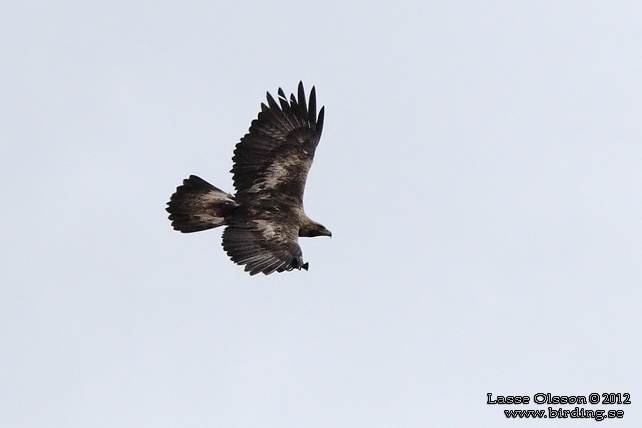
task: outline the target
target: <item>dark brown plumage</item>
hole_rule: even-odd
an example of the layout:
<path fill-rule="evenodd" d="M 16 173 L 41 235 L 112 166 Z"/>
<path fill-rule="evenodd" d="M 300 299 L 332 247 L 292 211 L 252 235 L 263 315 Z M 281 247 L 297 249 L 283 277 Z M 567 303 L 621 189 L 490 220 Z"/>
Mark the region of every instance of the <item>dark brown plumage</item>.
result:
<path fill-rule="evenodd" d="M 316 114 L 316 94 L 313 86 L 308 104 L 302 82 L 298 85 L 298 97 L 293 94 L 287 99 L 282 89 L 278 89 L 278 102 L 267 92 L 267 105 L 262 104 L 258 118 L 253 121 L 248 132 L 237 145 L 234 152 L 232 173 L 236 194 L 233 196 L 215 187 L 198 177 L 192 175 L 179 186 L 169 202 L 167 210 L 174 229 L 187 233 L 227 225 L 223 235 L 223 247 L 231 259 L 251 274 L 289 271 L 295 269 L 308 269 L 308 263 L 304 263 L 297 237 L 332 236 L 326 228 L 308 218 L 303 211 L 303 195 L 306 181 L 322 131 L 324 115 L 324 107 Z"/>

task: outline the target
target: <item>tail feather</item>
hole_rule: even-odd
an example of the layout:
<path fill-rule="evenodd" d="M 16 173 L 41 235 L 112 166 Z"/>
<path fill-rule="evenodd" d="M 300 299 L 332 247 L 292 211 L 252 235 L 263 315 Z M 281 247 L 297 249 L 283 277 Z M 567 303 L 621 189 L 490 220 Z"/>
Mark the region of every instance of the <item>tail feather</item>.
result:
<path fill-rule="evenodd" d="M 183 185 L 179 186 L 171 197 L 166 210 L 170 213 L 169 218 L 174 229 L 184 233 L 206 230 L 227 224 L 228 219 L 232 212 L 237 206 L 233 196 L 215 187 L 197 176 L 192 175 L 183 181 Z"/>

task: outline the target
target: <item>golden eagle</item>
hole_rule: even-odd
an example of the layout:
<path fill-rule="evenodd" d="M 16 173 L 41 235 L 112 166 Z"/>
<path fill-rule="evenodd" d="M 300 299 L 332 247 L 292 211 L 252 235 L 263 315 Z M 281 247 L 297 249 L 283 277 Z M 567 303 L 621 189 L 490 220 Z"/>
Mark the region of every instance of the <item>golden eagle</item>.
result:
<path fill-rule="evenodd" d="M 251 274 L 290 271 L 294 269 L 308 269 L 308 263 L 304 263 L 297 237 L 331 236 L 331 232 L 322 225 L 309 219 L 303 211 L 303 197 L 306 180 L 322 131 L 325 108 L 321 108 L 317 117 L 315 87 L 311 90 L 308 105 L 302 81 L 298 86 L 298 98 L 293 93 L 288 100 L 282 89 L 278 90 L 278 104 L 268 91 L 266 105 L 262 103 L 258 118 L 252 122 L 248 132 L 238 143 L 234 152 L 232 173 L 236 192 L 234 196 L 215 187 L 197 176 L 192 175 L 179 186 L 171 197 L 167 209 L 173 228 L 184 233 L 200 231 L 225 225 L 221 243 L 232 261 L 244 267 Z"/>

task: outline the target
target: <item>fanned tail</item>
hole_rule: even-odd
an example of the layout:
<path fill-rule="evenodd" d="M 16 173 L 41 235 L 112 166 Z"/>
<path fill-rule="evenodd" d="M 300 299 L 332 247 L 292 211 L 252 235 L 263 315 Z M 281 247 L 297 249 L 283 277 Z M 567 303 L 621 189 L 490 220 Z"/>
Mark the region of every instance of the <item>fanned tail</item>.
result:
<path fill-rule="evenodd" d="M 227 224 L 230 215 L 237 206 L 233 196 L 217 188 L 195 175 L 191 175 L 188 179 L 183 180 L 183 185 L 179 186 L 171 197 L 166 210 L 170 213 L 169 218 L 174 229 L 184 233 L 196 232 L 213 228 Z"/>

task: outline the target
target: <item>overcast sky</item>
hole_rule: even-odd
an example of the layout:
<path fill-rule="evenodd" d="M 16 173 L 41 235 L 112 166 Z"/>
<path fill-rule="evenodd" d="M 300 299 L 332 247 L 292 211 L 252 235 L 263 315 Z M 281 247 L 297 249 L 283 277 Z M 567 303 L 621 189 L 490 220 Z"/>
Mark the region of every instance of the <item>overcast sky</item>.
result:
<path fill-rule="evenodd" d="M 642 5 L 632 1 L 347 2 L 343 1 L 50 2 L 9 0 L 0 6 L 0 183 L 1 189 L 0 426 L 4 428 L 201 427 L 405 427 L 589 426 L 593 420 L 508 420 L 504 409 L 547 409 L 549 405 L 487 405 L 487 395 L 630 393 L 632 405 L 580 405 L 587 410 L 624 410 L 624 418 L 601 424 L 637 428 L 642 420 L 642 197 Z M 309 271 L 250 277 L 222 252 L 219 229 L 187 235 L 172 231 L 164 205 L 182 180 L 193 173 L 230 192 L 232 150 L 258 113 L 266 91 L 294 91 L 299 80 L 317 89 L 318 103 L 327 107 L 324 131 L 306 187 L 306 213 L 333 231 L 333 237 L 300 240 Z"/>

